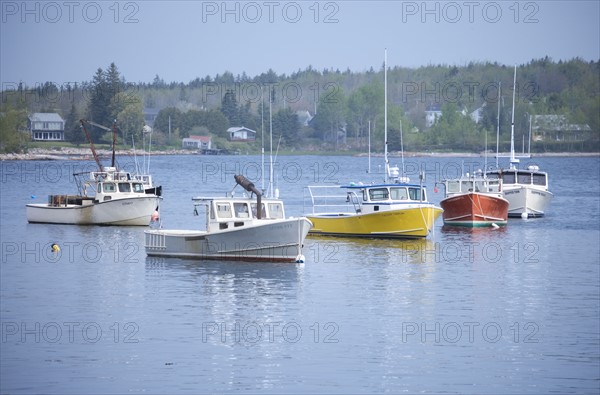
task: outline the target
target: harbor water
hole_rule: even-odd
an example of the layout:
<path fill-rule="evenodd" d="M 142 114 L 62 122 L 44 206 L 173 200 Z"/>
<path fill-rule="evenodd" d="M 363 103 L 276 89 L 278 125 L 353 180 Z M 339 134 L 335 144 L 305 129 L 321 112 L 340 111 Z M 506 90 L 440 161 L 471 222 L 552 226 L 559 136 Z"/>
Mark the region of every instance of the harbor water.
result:
<path fill-rule="evenodd" d="M 228 262 L 146 257 L 144 249 L 144 227 L 73 226 L 26 223 L 25 204 L 45 201 L 50 194 L 77 193 L 72 173 L 96 170 L 92 161 L 4 161 L 1 165 L 0 366 L 0 393 L 42 393 L 424 393 L 497 394 L 596 393 L 600 392 L 600 158 L 596 157 L 545 157 L 522 160 L 521 165 L 535 164 L 549 173 L 550 190 L 554 195 L 547 216 L 537 219 L 510 219 L 506 227 L 469 229 L 443 227 L 440 217 L 430 237 L 420 240 L 389 240 L 307 237 L 304 247 L 305 263 Z M 234 174 L 243 174 L 261 188 L 270 184 L 262 175 L 260 156 L 186 156 L 152 156 L 150 168 L 156 183 L 164 186 L 159 220 L 166 229 L 203 229 L 204 217 L 193 215 L 192 196 L 222 196 L 234 188 Z M 286 215 L 298 216 L 309 211 L 304 186 L 381 181 L 382 158 L 372 158 L 371 173 L 367 173 L 369 158 L 342 156 L 278 156 L 273 184 L 286 204 Z M 440 203 L 443 190 L 433 191 L 436 182 L 484 167 L 484 158 L 417 158 L 405 158 L 404 170 L 416 184 L 423 171 L 430 201 Z M 120 157 L 120 166 L 134 171 L 133 159 Z M 57 253 L 50 249 L 52 242 L 61 246 Z M 390 161 L 401 166 L 399 157 Z"/>

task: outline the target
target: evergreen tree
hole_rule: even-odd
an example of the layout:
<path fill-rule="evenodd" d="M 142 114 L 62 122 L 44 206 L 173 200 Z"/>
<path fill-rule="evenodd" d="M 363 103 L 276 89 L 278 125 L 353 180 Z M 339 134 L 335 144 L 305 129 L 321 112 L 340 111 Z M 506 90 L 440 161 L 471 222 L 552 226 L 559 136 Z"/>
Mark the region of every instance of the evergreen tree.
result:
<path fill-rule="evenodd" d="M 227 90 L 222 100 L 221 109 L 222 114 L 228 119 L 230 125 L 239 125 L 239 110 L 237 100 L 235 94 L 233 90 Z"/>

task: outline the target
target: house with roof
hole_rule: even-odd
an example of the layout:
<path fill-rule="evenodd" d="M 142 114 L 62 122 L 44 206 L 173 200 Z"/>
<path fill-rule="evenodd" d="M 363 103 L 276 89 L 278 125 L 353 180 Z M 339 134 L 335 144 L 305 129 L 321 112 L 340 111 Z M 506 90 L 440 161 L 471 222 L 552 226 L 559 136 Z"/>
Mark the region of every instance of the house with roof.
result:
<path fill-rule="evenodd" d="M 188 149 L 211 150 L 212 146 L 211 136 L 203 136 L 191 135 L 188 137 L 182 139 L 182 148 Z"/>
<path fill-rule="evenodd" d="M 65 137 L 64 135 L 65 129 L 65 122 L 59 114 L 55 113 L 33 113 L 28 118 L 28 130 L 30 131 L 32 140 L 37 141 L 64 141 Z"/>
<path fill-rule="evenodd" d="M 592 130 L 588 124 L 571 124 L 565 115 L 551 114 L 547 115 L 533 115 L 532 125 L 533 139 L 535 141 L 553 140 L 556 141 L 570 141 L 574 142 L 590 140 L 593 136 Z"/>
<path fill-rule="evenodd" d="M 432 127 L 435 123 L 442 115 L 441 107 L 440 104 L 432 104 L 428 106 L 427 107 L 425 111 L 425 127 L 428 128 Z"/>
<path fill-rule="evenodd" d="M 252 142 L 256 140 L 256 136 L 257 132 L 251 129 L 250 129 L 243 126 L 239 127 L 230 127 L 227 131 L 228 140 L 238 142 Z"/>

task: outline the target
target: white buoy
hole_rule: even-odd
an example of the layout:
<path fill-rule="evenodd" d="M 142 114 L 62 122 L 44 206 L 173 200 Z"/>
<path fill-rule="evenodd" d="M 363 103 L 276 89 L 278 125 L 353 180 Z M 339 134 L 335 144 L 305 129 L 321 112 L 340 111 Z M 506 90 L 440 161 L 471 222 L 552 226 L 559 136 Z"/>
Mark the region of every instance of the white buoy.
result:
<path fill-rule="evenodd" d="M 528 214 L 525 212 L 521 214 L 521 218 L 523 219 L 527 219 L 528 218 Z"/>

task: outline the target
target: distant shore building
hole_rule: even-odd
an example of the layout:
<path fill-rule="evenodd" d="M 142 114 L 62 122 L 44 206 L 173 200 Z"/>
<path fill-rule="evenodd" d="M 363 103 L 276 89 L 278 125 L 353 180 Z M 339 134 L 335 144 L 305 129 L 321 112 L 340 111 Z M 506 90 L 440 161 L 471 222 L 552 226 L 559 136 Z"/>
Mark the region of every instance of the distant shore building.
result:
<path fill-rule="evenodd" d="M 34 113 L 28 117 L 28 128 L 31 134 L 32 141 L 64 141 L 65 122 L 59 114 L 55 113 Z"/>
<path fill-rule="evenodd" d="M 549 114 L 551 115 L 534 115 L 533 118 L 532 130 L 533 134 L 532 139 L 535 141 L 569 141 L 573 142 L 591 140 L 593 136 L 592 130 L 588 124 L 571 124 L 565 115 Z"/>
<path fill-rule="evenodd" d="M 251 129 L 241 126 L 243 127 L 232 127 L 227 130 L 228 140 L 238 142 L 252 142 L 256 140 L 256 136 L 257 132 Z"/>
<path fill-rule="evenodd" d="M 428 106 L 427 107 L 425 111 L 425 127 L 428 128 L 432 127 L 435 123 L 442 115 L 441 106 L 438 104 L 432 104 Z"/>
<path fill-rule="evenodd" d="M 212 146 L 211 136 L 201 136 L 191 135 L 187 138 L 182 138 L 182 148 L 188 149 L 211 150 Z"/>

